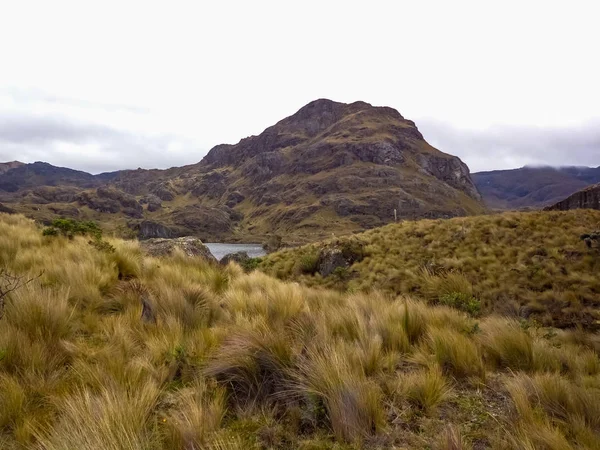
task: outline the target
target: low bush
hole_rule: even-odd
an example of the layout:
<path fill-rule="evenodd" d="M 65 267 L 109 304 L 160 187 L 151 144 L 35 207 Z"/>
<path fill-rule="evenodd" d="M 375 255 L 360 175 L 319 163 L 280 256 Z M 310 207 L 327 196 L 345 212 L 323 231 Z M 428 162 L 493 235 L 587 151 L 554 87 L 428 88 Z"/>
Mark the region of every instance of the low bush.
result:
<path fill-rule="evenodd" d="M 316 251 L 312 251 L 305 254 L 300 257 L 299 264 L 299 269 L 302 273 L 307 274 L 314 274 L 317 272 L 319 263 L 319 253 Z"/>
<path fill-rule="evenodd" d="M 100 240 L 102 236 L 102 230 L 94 221 L 79 221 L 71 219 L 56 219 L 52 221 L 51 225 L 43 230 L 43 235 L 48 236 L 54 236 L 61 235 L 72 239 L 75 235 L 88 235 Z"/>

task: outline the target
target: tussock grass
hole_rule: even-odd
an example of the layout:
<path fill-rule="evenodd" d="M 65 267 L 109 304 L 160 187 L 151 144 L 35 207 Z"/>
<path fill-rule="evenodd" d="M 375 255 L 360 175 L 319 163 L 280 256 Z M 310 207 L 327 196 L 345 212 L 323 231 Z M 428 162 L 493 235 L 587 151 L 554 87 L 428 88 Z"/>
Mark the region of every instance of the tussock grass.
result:
<path fill-rule="evenodd" d="M 335 435 L 340 441 L 358 442 L 381 429 L 384 423 L 383 411 L 381 407 L 381 390 L 374 382 L 368 380 L 362 368 L 351 364 L 345 354 L 334 347 L 317 347 L 309 350 L 307 357 L 300 361 L 299 367 L 300 371 L 298 389 L 306 395 L 313 396 L 313 401 L 321 402 L 324 406 L 328 420 Z"/>
<path fill-rule="evenodd" d="M 124 449 L 139 450 L 151 448 L 152 442 L 152 436 L 148 427 L 153 409 L 158 399 L 159 393 L 158 387 L 151 383 L 145 383 L 137 388 L 135 392 L 120 391 L 111 389 L 105 389 L 96 394 L 87 390 L 81 390 L 59 402 L 58 406 L 61 411 L 61 417 L 49 433 L 42 429 L 38 431 L 38 439 L 41 447 L 50 450 L 59 450 L 91 448 L 104 449 Z"/>
<path fill-rule="evenodd" d="M 247 274 L 238 266 L 217 267 L 180 254 L 158 259 L 143 255 L 136 243 L 111 240 L 115 252 L 106 252 L 89 245 L 85 239 L 44 238 L 35 224 L 22 218 L 0 215 L 0 254 L 5 268 L 16 275 L 42 276 L 7 297 L 6 314 L 0 322 L 0 448 L 95 449 L 380 448 L 594 448 L 599 437 L 600 371 L 598 336 L 583 329 L 564 331 L 497 316 L 478 318 L 455 308 L 376 291 L 348 293 L 281 281 L 257 271 Z M 451 292 L 479 292 L 467 273 L 454 267 L 455 272 L 432 272 L 437 294 L 448 284 Z M 141 320 L 144 301 L 152 309 L 154 320 Z M 449 279 L 448 273 L 463 274 Z"/>
<path fill-rule="evenodd" d="M 427 347 L 433 352 L 433 356 L 444 372 L 459 378 L 468 377 L 484 377 L 485 373 L 480 350 L 472 340 L 460 333 L 450 329 L 432 329 L 429 334 L 428 338 Z M 429 359 L 423 348 L 417 358 L 422 362 L 427 362 Z"/>
<path fill-rule="evenodd" d="M 325 277 L 300 270 L 306 258 L 316 253 L 330 242 L 282 250 L 262 258 L 259 268 L 265 272 L 282 279 L 299 281 L 306 285 L 367 292 L 377 289 L 397 295 L 409 295 L 460 309 L 474 315 L 494 313 L 519 316 L 536 320 L 545 326 L 596 328 L 600 315 L 597 308 L 600 280 L 597 275 L 600 265 L 597 251 L 587 248 L 579 236 L 599 227 L 600 211 L 582 209 L 563 212 L 509 212 L 492 215 L 433 220 L 406 221 L 370 230 L 351 237 L 336 239 L 340 243 L 359 241 L 365 246 L 365 258 L 351 265 L 348 270 L 354 275 L 347 279 L 333 276 Z"/>
<path fill-rule="evenodd" d="M 452 390 L 450 385 L 443 375 L 439 366 L 435 365 L 425 371 L 420 371 L 402 374 L 397 381 L 397 385 L 396 389 L 399 394 L 418 406 L 420 408 L 427 412 L 432 412 L 440 404 L 449 398 Z"/>
<path fill-rule="evenodd" d="M 518 322 L 514 320 L 492 317 L 483 322 L 479 339 L 484 350 L 485 355 L 489 362 L 500 368 L 507 368 L 513 370 L 530 370 L 534 364 L 533 347 L 532 338 L 523 330 Z"/>

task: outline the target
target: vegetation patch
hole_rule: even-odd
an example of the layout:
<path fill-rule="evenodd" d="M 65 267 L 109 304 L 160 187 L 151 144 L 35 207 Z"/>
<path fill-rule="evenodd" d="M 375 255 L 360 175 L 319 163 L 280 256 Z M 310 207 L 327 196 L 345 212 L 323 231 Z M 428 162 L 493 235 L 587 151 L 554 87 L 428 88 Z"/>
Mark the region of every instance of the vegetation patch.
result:
<path fill-rule="evenodd" d="M 545 326 L 566 327 L 580 326 L 593 330 L 600 329 L 600 313 L 597 307 L 600 290 L 598 243 L 597 233 L 588 231 L 597 228 L 600 218 L 600 211 L 580 209 L 569 211 L 508 212 L 500 214 L 433 220 L 405 221 L 370 230 L 357 235 L 280 251 L 264 257 L 259 266 L 261 270 L 280 279 L 299 281 L 308 286 L 332 288 L 342 291 L 367 292 L 377 289 L 395 295 L 408 295 L 426 300 L 433 304 L 443 304 L 477 316 L 494 313 L 534 320 Z M 339 248 L 355 249 L 361 256 L 348 265 L 353 277 L 320 276 L 317 272 L 296 270 L 296 262 L 333 243 Z"/>
<path fill-rule="evenodd" d="M 293 449 L 470 448 L 596 448 L 599 440 L 600 338 L 584 328 L 565 330 L 493 315 L 475 318 L 457 308 L 378 291 L 348 293 L 279 280 L 258 271 L 247 272 L 237 264 L 219 265 L 179 252 L 155 258 L 141 252 L 138 241 L 107 240 L 115 251 L 99 251 L 88 244 L 88 236 L 44 238 L 34 223 L 20 216 L 0 214 L 0 259 L 7 272 L 30 282 L 6 293 L 5 315 L 0 319 L 0 448 L 11 450 L 26 448 L 53 449 L 146 450 L 179 449 Z M 466 286 L 462 278 L 444 279 L 450 272 L 432 271 L 453 289 Z M 474 281 L 472 295 L 480 294 Z"/>

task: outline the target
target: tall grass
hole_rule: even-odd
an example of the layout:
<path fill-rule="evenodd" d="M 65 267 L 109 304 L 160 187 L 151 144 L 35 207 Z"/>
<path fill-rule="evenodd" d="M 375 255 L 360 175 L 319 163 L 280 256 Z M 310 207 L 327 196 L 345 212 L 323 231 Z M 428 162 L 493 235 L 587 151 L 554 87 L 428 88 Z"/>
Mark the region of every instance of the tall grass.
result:
<path fill-rule="evenodd" d="M 336 239 L 339 244 L 360 241 L 364 246 L 367 257 L 349 267 L 353 276 L 347 279 L 333 276 L 325 277 L 301 270 L 306 257 L 317 253 L 327 242 L 283 250 L 263 257 L 258 268 L 281 279 L 300 281 L 309 286 L 322 286 L 334 289 L 370 292 L 376 289 L 399 295 L 417 296 L 434 303 L 440 303 L 466 311 L 475 316 L 492 313 L 521 316 L 534 319 L 545 326 L 595 328 L 600 316 L 597 305 L 600 280 L 597 276 L 600 260 L 595 250 L 587 248 L 580 235 L 597 229 L 600 222 L 600 211 L 582 209 L 563 212 L 508 212 L 500 214 L 435 220 L 405 221 L 378 228 L 350 237 Z"/>
<path fill-rule="evenodd" d="M 493 316 L 478 319 L 448 306 L 433 306 L 407 295 L 399 297 L 378 291 L 347 293 L 280 281 L 259 272 L 247 274 L 235 264 L 222 268 L 179 254 L 157 259 L 144 255 L 135 242 L 110 241 L 116 251 L 107 253 L 88 244 L 85 239 L 42 238 L 40 229 L 24 218 L 0 215 L 0 250 L 6 269 L 18 275 L 43 276 L 7 297 L 6 314 L 0 322 L 0 448 L 95 449 L 376 448 L 593 448 L 598 439 L 600 374 L 597 335 L 584 330 L 562 331 Z M 155 320 L 142 320 L 142 308 L 151 307 Z"/>

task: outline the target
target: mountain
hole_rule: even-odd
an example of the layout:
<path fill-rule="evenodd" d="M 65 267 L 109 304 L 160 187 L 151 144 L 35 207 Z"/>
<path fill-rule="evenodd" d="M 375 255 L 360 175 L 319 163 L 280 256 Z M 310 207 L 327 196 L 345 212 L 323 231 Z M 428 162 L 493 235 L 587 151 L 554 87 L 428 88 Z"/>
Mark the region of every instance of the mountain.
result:
<path fill-rule="evenodd" d="M 473 173 L 472 178 L 488 207 L 500 209 L 541 208 L 555 203 L 591 184 L 600 183 L 600 167 L 593 168 L 585 167 L 564 167 L 560 168 L 544 167 L 526 167 L 520 169 L 483 172 Z"/>
<path fill-rule="evenodd" d="M 13 162 L 1 163 L 0 164 L 0 174 L 2 174 L 10 170 L 21 166 L 25 164 L 24 163 L 17 161 L 11 161 Z"/>
<path fill-rule="evenodd" d="M 71 186 L 83 188 L 87 188 L 102 185 L 101 179 L 85 172 L 59 167 L 43 162 L 36 162 L 31 164 L 13 163 L 1 164 L 5 167 L 0 168 L 0 190 L 7 192 L 16 192 L 20 190 L 42 186 Z"/>
<path fill-rule="evenodd" d="M 20 203 L 20 212 L 45 219 L 60 214 L 94 219 L 120 227 L 137 228 L 142 236 L 194 234 L 204 239 L 250 240 L 276 233 L 291 241 L 308 241 L 316 238 L 362 230 L 393 222 L 395 209 L 398 218 L 434 218 L 458 216 L 482 212 L 484 208 L 467 166 L 459 159 L 435 149 L 426 142 L 414 123 L 392 108 L 378 107 L 362 102 L 347 104 L 321 99 L 310 103 L 258 135 L 243 139 L 236 145 L 217 145 L 197 164 L 163 170 L 130 170 L 98 175 L 58 168 L 42 163 L 17 167 L 0 176 L 0 201 Z"/>
<path fill-rule="evenodd" d="M 556 210 L 563 211 L 582 208 L 587 209 L 593 209 L 600 210 L 600 183 L 587 187 L 577 192 L 555 204 L 544 209 L 547 210 Z"/>

